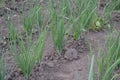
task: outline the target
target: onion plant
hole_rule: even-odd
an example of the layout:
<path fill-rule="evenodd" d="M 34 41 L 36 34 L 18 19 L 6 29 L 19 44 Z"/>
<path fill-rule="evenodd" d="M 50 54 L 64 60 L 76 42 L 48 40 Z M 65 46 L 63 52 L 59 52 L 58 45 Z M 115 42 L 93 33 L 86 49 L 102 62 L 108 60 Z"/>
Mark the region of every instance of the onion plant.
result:
<path fill-rule="evenodd" d="M 61 4 L 60 7 L 61 9 L 65 8 L 65 10 L 64 10 L 66 14 L 66 17 L 70 17 L 71 16 L 73 7 L 72 0 L 61 0 L 60 3 Z"/>
<path fill-rule="evenodd" d="M 14 42 L 14 44 L 10 45 L 10 50 L 11 48 L 12 53 L 16 60 L 20 68 L 24 74 L 25 75 L 26 75 L 27 80 L 29 80 L 30 76 L 30 74 L 35 64 L 36 60 L 40 62 L 41 60 L 44 48 L 45 41 L 46 35 L 46 31 L 42 32 L 38 39 L 36 43 L 35 44 L 32 40 L 32 36 L 27 36 L 26 42 L 23 41 L 22 36 L 23 35 L 18 35 L 20 36 L 19 43 Z"/>
<path fill-rule="evenodd" d="M 104 54 L 100 54 L 103 56 L 99 57 L 101 58 L 97 60 L 98 66 L 98 74 L 99 72 L 98 77 L 98 78 L 104 80 L 110 80 L 115 76 L 113 74 L 115 70 L 118 66 L 120 63 L 120 59 L 118 51 L 119 52 L 119 41 L 117 41 L 118 39 L 117 40 L 113 40 L 113 35 L 111 35 L 110 38 L 110 43 L 108 49 L 108 51 L 106 51 L 102 52 L 104 51 L 100 52 Z M 116 45 L 117 43 L 118 45 Z M 115 47 L 116 46 L 116 49 Z"/>
<path fill-rule="evenodd" d="M 58 20 L 57 19 L 57 23 L 55 19 L 57 15 L 55 14 L 53 18 L 53 22 L 51 24 L 51 28 L 52 38 L 55 46 L 58 53 L 61 53 L 63 48 L 65 35 L 64 21 L 64 19 Z"/>
<path fill-rule="evenodd" d="M 96 77 L 94 74 L 94 54 L 92 57 L 90 70 L 88 80 L 116 80 L 120 75 L 120 74 L 117 74 L 113 75 L 114 72 L 117 66 L 120 62 L 120 58 L 115 61 L 114 60 L 114 64 L 113 62 L 108 68 L 106 68 L 106 64 L 103 62 L 106 62 L 102 60 L 107 60 L 105 58 L 107 58 L 103 56 L 104 58 L 100 59 L 96 60 L 98 61 L 98 65 L 97 70 L 98 68 L 98 73 Z M 108 57 L 109 57 L 109 56 L 108 55 Z M 100 72 L 100 70 L 101 70 L 101 71 Z"/>
<path fill-rule="evenodd" d="M 52 3 L 50 3 L 51 10 L 50 8 L 51 21 L 50 28 L 51 26 L 51 31 L 53 42 L 58 53 L 60 54 L 62 51 L 64 45 L 65 33 L 65 25 L 64 27 L 65 20 L 65 16 L 66 14 L 64 10 L 66 9 L 64 8 L 62 8 L 62 12 L 57 13 L 56 8 L 55 10 Z M 62 16 L 63 17 L 60 16 L 61 14 Z"/>
<path fill-rule="evenodd" d="M 94 72 L 94 57 L 96 56 L 92 55 L 91 64 L 89 74 L 88 80 L 95 80 L 94 77 L 95 79 Z"/>
<path fill-rule="evenodd" d="M 110 20 L 113 10 L 120 4 L 120 0 L 108 0 L 110 1 L 106 1 L 106 6 L 104 8 L 104 12 L 103 10 L 105 17 L 104 15 L 105 21 L 105 23 L 108 24 Z"/>
<path fill-rule="evenodd" d="M 4 6 L 5 4 L 4 5 L 4 0 L 0 0 L 0 8 Z"/>
<path fill-rule="evenodd" d="M 28 33 L 32 32 L 32 30 L 34 26 L 34 22 L 33 18 L 34 20 L 33 15 L 28 16 L 26 19 L 25 17 L 23 21 L 24 27 L 24 31 L 25 29 L 26 33 Z"/>
<path fill-rule="evenodd" d="M 43 22 L 42 17 L 43 19 L 42 15 L 42 11 L 41 13 L 42 9 L 42 8 L 38 6 L 36 8 L 36 17 L 38 26 L 40 31 L 44 30 L 43 29 Z"/>
<path fill-rule="evenodd" d="M 5 71 L 6 73 L 5 68 L 4 57 L 3 54 L 1 58 L 0 56 L 0 80 L 5 80 Z M 1 50 L 1 52 L 2 52 L 2 51 Z"/>
<path fill-rule="evenodd" d="M 113 55 L 113 60 L 115 61 L 120 58 L 120 31 L 117 36 L 117 38 L 114 38 L 114 34 L 111 34 L 110 37 L 109 41 L 110 39 L 109 43 L 110 47 L 109 49 L 109 53 L 111 54 L 112 57 Z M 120 63 L 119 66 L 120 68 Z"/>
<path fill-rule="evenodd" d="M 35 18 L 36 12 L 36 8 L 34 7 L 28 11 L 27 18 L 24 13 L 23 17 L 22 15 L 23 19 L 23 25 L 24 29 L 27 34 L 32 33 L 33 28 L 35 23 L 35 20 L 36 16 Z"/>
<path fill-rule="evenodd" d="M 102 50 L 99 46 L 99 50 L 98 53 L 99 57 L 98 56 L 95 56 L 99 58 L 96 59 L 97 61 L 97 66 L 98 72 L 96 78 L 98 80 L 117 80 L 114 78 L 118 77 L 119 73 L 118 75 L 114 75 L 115 70 L 120 64 L 120 54 L 119 56 L 120 52 L 119 54 L 120 50 L 120 36 L 119 38 L 120 34 L 119 32 L 119 36 L 118 34 L 117 39 L 115 39 L 114 34 L 113 36 L 113 32 L 110 36 L 108 43 L 109 41 L 109 45 L 106 43 L 105 47 L 107 48 L 107 52 L 106 50 Z"/>
<path fill-rule="evenodd" d="M 26 32 L 27 33 L 33 32 L 32 31 L 33 27 L 34 29 L 34 24 L 37 23 L 38 29 L 38 31 L 42 31 L 44 29 L 43 20 L 44 17 L 42 13 L 42 7 L 36 3 L 36 5 L 32 7 L 32 10 L 31 8 L 29 12 L 28 10 L 28 16 L 27 17 L 23 16 L 24 18 L 23 19 L 23 23 L 24 29 Z M 37 2 L 39 2 L 38 0 Z"/>
<path fill-rule="evenodd" d="M 77 0 L 76 9 L 76 13 L 73 13 L 76 15 L 73 15 L 71 19 L 73 20 L 72 24 L 73 22 L 73 35 L 75 40 L 79 39 L 83 30 L 87 30 L 91 28 L 90 27 L 94 21 L 95 21 L 97 16 L 97 12 L 98 6 L 97 7 L 98 1 L 96 0 Z"/>
<path fill-rule="evenodd" d="M 16 40 L 17 35 L 16 32 L 15 27 L 12 21 L 13 20 L 8 20 L 9 27 L 10 33 L 10 41 Z"/>
<path fill-rule="evenodd" d="M 46 38 L 47 32 L 46 30 L 45 30 L 41 32 L 40 35 L 40 36 L 37 41 L 35 46 L 34 47 L 34 52 L 36 53 L 37 57 L 36 57 L 38 62 L 41 63 L 42 55 L 44 50 Z"/>
<path fill-rule="evenodd" d="M 0 33 L 0 43 L 2 43 L 2 37 Z"/>
<path fill-rule="evenodd" d="M 119 12 L 120 8 L 120 2 L 115 8 L 115 10 L 118 10 Z"/>

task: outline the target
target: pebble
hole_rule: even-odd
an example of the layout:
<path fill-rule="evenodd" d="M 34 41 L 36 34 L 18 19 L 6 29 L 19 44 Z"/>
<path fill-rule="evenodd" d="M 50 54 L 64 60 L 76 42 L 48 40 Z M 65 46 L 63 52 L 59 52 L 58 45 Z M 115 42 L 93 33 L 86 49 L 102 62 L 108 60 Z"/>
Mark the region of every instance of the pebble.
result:
<path fill-rule="evenodd" d="M 50 62 L 46 63 L 49 67 L 54 67 L 54 63 L 53 62 Z"/>
<path fill-rule="evenodd" d="M 78 58 L 78 53 L 76 49 L 72 48 L 70 49 L 68 49 L 65 53 L 64 58 L 68 60 L 73 60 Z"/>

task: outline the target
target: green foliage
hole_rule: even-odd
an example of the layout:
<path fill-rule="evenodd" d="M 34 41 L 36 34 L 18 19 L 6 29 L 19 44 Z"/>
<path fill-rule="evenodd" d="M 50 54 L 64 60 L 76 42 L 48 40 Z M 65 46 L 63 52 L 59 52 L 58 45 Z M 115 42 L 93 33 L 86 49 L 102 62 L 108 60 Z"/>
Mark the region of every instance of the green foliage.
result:
<path fill-rule="evenodd" d="M 87 30 L 91 28 L 90 27 L 92 24 L 96 19 L 98 6 L 98 1 L 96 0 L 77 0 L 76 9 L 75 7 L 76 12 L 75 10 L 76 13 L 73 14 L 76 14 L 72 16 L 71 19 L 73 22 L 72 21 L 73 25 L 73 35 L 75 40 L 78 40 L 80 37 L 83 30 Z"/>
<path fill-rule="evenodd" d="M 80 38 L 83 28 L 84 27 L 80 26 L 81 24 L 79 22 L 79 18 L 77 18 L 77 19 L 73 21 L 73 26 L 72 24 L 73 28 L 73 32 L 74 30 L 73 34 L 74 40 L 78 40 Z"/>
<path fill-rule="evenodd" d="M 104 19 L 100 17 L 91 25 L 91 30 L 95 31 L 98 30 L 96 31 L 101 31 L 104 27 Z"/>
<path fill-rule="evenodd" d="M 62 53 L 61 52 L 63 48 L 64 42 L 65 33 L 64 24 L 64 19 L 60 20 L 56 23 L 58 24 L 53 24 L 57 22 L 55 21 L 56 22 L 52 22 L 51 27 L 51 31 L 54 44 L 58 52 L 58 53 Z M 54 19 L 56 18 L 54 17 L 53 17 Z"/>
<path fill-rule="evenodd" d="M 114 34 L 111 34 L 110 37 L 109 46 L 110 44 L 109 52 L 113 58 L 112 57 L 113 61 L 115 61 L 120 58 L 120 31 L 119 34 L 118 34 L 116 39 L 114 36 Z M 120 63 L 119 66 L 120 68 Z M 110 60 L 111 60 L 111 59 L 110 58 Z"/>
<path fill-rule="evenodd" d="M 33 15 L 31 16 L 26 17 L 28 18 L 24 18 L 23 22 L 24 26 L 24 30 L 28 33 L 32 32 L 32 30 L 34 26 L 34 24 Z"/>
<path fill-rule="evenodd" d="M 31 8 L 29 12 L 28 10 L 28 13 L 26 17 L 24 16 L 23 15 L 24 19 L 23 17 L 23 23 L 24 29 L 27 34 L 32 33 L 33 27 L 34 29 L 34 24 L 37 23 L 39 33 L 40 31 L 41 33 L 43 29 L 44 30 L 45 25 L 43 25 L 43 19 L 44 17 L 42 13 L 42 7 L 39 5 L 34 5 L 36 6 L 32 7 L 32 10 Z"/>
<path fill-rule="evenodd" d="M 26 41 L 27 39 L 26 43 L 24 42 L 21 35 L 20 34 L 20 38 L 18 42 L 19 42 L 18 45 L 15 41 L 12 46 L 11 44 L 10 47 L 10 48 L 13 54 L 13 55 L 15 58 L 20 68 L 24 74 L 25 76 L 26 74 L 26 78 L 29 80 L 30 74 L 35 64 L 35 63 L 37 59 L 40 63 L 41 60 L 44 48 L 45 41 L 46 35 L 46 31 L 45 31 L 42 33 L 41 34 L 38 39 L 36 45 L 32 40 L 32 36 L 27 36 Z"/>
<path fill-rule="evenodd" d="M 36 12 L 36 8 L 33 7 L 28 13 L 26 18 L 26 16 L 23 16 L 23 25 L 24 29 L 27 34 L 32 33 L 32 30 L 34 26 L 35 20 L 36 16 L 35 18 Z"/>
<path fill-rule="evenodd" d="M 4 56 L 3 56 L 1 57 L 0 58 L 0 80 L 5 80 L 5 65 L 4 60 Z"/>
<path fill-rule="evenodd" d="M 34 52 L 36 53 L 38 62 L 41 63 L 42 55 L 44 50 L 46 38 L 47 32 L 45 29 L 44 31 L 40 33 L 40 37 L 39 37 L 35 46 L 34 47 Z"/>
<path fill-rule="evenodd" d="M 98 67 L 97 65 L 98 73 L 96 77 L 98 80 L 113 80 L 117 77 L 119 76 L 113 75 L 113 74 L 116 68 L 119 66 L 120 62 L 120 57 L 119 53 L 120 49 L 119 46 L 120 48 L 120 38 L 119 37 L 120 33 L 117 37 L 117 39 L 115 39 L 113 32 L 110 36 L 109 41 L 109 48 L 107 44 L 104 46 L 108 49 L 106 50 L 101 50 L 100 46 L 99 49 L 98 53 L 100 55 L 95 57 L 99 57 L 97 59 L 97 63 Z"/>
<path fill-rule="evenodd" d="M 109 23 L 111 16 L 111 15 L 113 11 L 116 7 L 117 6 L 120 4 L 120 0 L 109 0 L 111 1 L 107 1 L 107 3 L 105 7 L 104 8 L 104 12 L 103 10 L 105 17 L 104 15 L 105 20 L 104 18 L 105 22 L 105 23 Z"/>
<path fill-rule="evenodd" d="M 66 8 L 64 10 L 66 14 L 66 16 L 71 16 L 72 12 L 72 7 L 73 9 L 72 5 L 73 7 L 72 0 L 61 0 L 60 3 L 61 4 L 60 7 L 61 9 Z"/>
<path fill-rule="evenodd" d="M 65 12 L 65 8 L 62 8 L 62 12 L 59 12 L 59 15 L 57 12 L 54 8 L 52 3 L 50 3 L 50 7 L 51 7 L 50 11 L 51 19 L 51 24 L 50 25 L 52 37 L 54 45 L 58 53 L 61 53 L 64 45 L 65 33 L 65 31 L 66 33 L 64 24 L 65 22 L 65 17 L 66 13 Z"/>
<path fill-rule="evenodd" d="M 43 29 L 43 22 L 42 17 L 43 19 L 41 10 L 42 8 L 38 6 L 36 8 L 36 17 L 38 26 L 41 32 Z"/>
<path fill-rule="evenodd" d="M 17 36 L 14 24 L 13 23 L 11 20 L 8 21 L 10 33 L 10 41 L 13 41 L 17 39 Z"/>
<path fill-rule="evenodd" d="M 4 6 L 5 4 L 4 5 L 4 0 L 0 0 L 0 8 Z"/>
<path fill-rule="evenodd" d="M 50 0 L 49 10 L 50 14 L 51 15 L 53 14 L 50 13 L 55 13 L 53 12 L 56 11 L 55 14 L 56 14 L 60 16 L 63 14 L 59 15 L 61 13 L 64 8 L 65 16 L 63 17 L 68 18 L 68 23 L 71 23 L 73 28 L 72 31 L 73 29 L 73 35 L 75 40 L 78 40 L 80 37 L 83 30 L 87 30 L 91 28 L 90 27 L 95 20 L 96 20 L 98 5 L 98 0 L 74 0 L 76 1 L 68 0 L 60 0 L 58 4 L 58 1 Z"/>
<path fill-rule="evenodd" d="M 118 0 L 113 0 L 114 3 L 115 1 L 116 7 L 115 5 L 115 10 L 120 10 L 120 1 Z"/>
<path fill-rule="evenodd" d="M 120 4 L 118 4 L 115 8 L 115 10 L 120 10 Z"/>
<path fill-rule="evenodd" d="M 95 80 L 94 77 L 94 55 L 92 55 L 91 64 L 89 74 L 88 80 Z"/>

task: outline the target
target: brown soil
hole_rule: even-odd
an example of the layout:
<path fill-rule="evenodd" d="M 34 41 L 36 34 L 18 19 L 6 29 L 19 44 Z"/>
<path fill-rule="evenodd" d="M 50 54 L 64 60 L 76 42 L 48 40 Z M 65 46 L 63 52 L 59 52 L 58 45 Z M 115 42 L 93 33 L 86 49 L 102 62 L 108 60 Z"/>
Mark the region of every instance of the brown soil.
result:
<path fill-rule="evenodd" d="M 30 80 L 78 80 L 80 77 L 80 80 L 88 80 L 89 69 L 90 63 L 90 52 L 88 46 L 88 44 L 86 40 L 90 41 L 92 44 L 93 49 L 95 50 L 95 54 L 97 54 L 97 48 L 99 42 L 102 47 L 103 47 L 105 42 L 106 37 L 110 36 L 109 35 L 109 33 L 107 29 L 102 30 L 104 31 L 96 32 L 88 32 L 86 36 L 77 41 L 74 41 L 71 35 L 65 45 L 62 55 L 58 55 L 56 52 L 52 42 L 50 33 L 48 33 L 46 41 L 45 49 L 41 65 L 40 66 L 37 62 L 30 76 Z M 3 8 L 1 9 L 0 10 L 0 35 L 2 36 L 2 40 L 0 43 L 0 51 L 4 49 L 5 58 L 5 62 L 7 69 L 7 73 L 5 79 L 8 80 L 26 80 L 23 74 L 19 68 L 8 47 L 9 37 L 9 31 L 6 19 L 3 16 L 2 12 L 6 10 Z M 7 4 L 6 6 L 15 11 L 15 13 L 13 17 L 15 22 L 16 28 L 16 29 L 20 28 L 22 29 L 21 21 L 20 21 L 19 17 L 20 13 L 22 13 L 19 6 L 22 0 L 17 0 L 19 5 L 18 4 L 18 8 L 14 9 L 13 8 L 12 3 Z M 115 23 L 116 27 L 114 28 L 119 31 L 120 31 L 120 14 L 116 13 L 113 14 L 112 22 Z M 44 5 L 46 2 L 46 0 L 41 0 L 41 1 Z M 101 6 L 104 5 L 104 2 L 102 2 Z M 2 54 L 3 53 L 0 53 L 0 57 Z M 119 72 L 119 71 L 120 70 L 116 71 Z M 35 33 L 34 35 L 36 35 Z M 118 80 L 120 80 L 119 78 Z M 26 9 L 27 11 L 27 8 Z"/>

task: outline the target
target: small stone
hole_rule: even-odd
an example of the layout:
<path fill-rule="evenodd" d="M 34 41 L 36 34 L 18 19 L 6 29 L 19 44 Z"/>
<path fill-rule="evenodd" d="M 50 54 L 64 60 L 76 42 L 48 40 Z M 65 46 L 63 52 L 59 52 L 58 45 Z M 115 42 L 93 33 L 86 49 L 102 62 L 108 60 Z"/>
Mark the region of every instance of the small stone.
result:
<path fill-rule="evenodd" d="M 79 70 L 78 68 L 78 71 L 82 71 L 81 67 Z"/>
<path fill-rule="evenodd" d="M 64 57 L 65 59 L 69 60 L 73 60 L 78 58 L 78 53 L 76 49 L 70 48 L 72 49 L 68 49 L 65 54 Z"/>
<path fill-rule="evenodd" d="M 46 65 L 50 67 L 54 67 L 54 63 L 52 62 L 47 62 Z"/>

